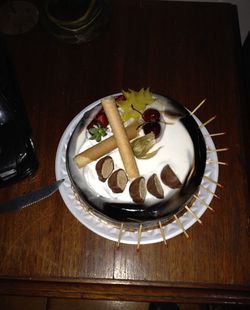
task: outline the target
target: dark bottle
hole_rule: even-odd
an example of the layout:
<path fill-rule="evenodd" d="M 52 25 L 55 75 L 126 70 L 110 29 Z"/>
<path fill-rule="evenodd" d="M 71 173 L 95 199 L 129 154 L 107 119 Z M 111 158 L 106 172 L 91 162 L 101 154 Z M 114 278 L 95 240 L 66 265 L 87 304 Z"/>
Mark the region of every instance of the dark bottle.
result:
<path fill-rule="evenodd" d="M 31 136 L 31 129 L 29 121 L 27 117 L 13 69 L 7 55 L 5 48 L 0 43 L 0 187 L 2 187 L 19 180 L 34 173 L 38 165 Z"/>

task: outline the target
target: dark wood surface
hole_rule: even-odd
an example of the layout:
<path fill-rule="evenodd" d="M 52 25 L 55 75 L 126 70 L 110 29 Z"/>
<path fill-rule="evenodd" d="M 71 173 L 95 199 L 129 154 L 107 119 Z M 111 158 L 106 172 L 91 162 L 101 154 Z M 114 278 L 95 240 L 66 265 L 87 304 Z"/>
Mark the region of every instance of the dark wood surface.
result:
<path fill-rule="evenodd" d="M 207 98 L 206 104 L 196 113 L 203 122 L 217 114 L 217 119 L 208 125 L 209 132 L 227 131 L 227 135 L 213 138 L 217 147 L 230 147 L 230 151 L 219 154 L 220 160 L 229 163 L 227 167 L 221 166 L 219 180 L 225 187 L 216 191 L 221 199 L 212 201 L 211 206 L 215 209 L 215 213 L 207 211 L 202 217 L 203 226 L 196 224 L 188 230 L 189 240 L 182 234 L 168 241 L 167 246 L 163 243 L 141 246 L 138 253 L 135 246 L 122 244 L 117 251 L 116 243 L 98 236 L 79 223 L 68 210 L 58 192 L 48 199 L 16 213 L 0 215 L 0 293 L 44 296 L 149 301 L 153 300 L 187 302 L 231 302 L 250 303 L 250 233 L 249 228 L 250 214 L 245 157 L 244 152 L 246 145 L 244 139 L 242 121 L 246 115 L 242 113 L 242 104 L 240 66 L 240 39 L 236 7 L 228 4 L 146 1 L 112 1 L 112 19 L 104 34 L 93 42 L 79 45 L 68 45 L 57 40 L 46 32 L 40 24 L 27 34 L 4 38 L 14 64 L 33 131 L 33 136 L 40 167 L 35 175 L 7 188 L 0 189 L 0 202 L 4 201 L 54 181 L 55 177 L 54 169 L 56 150 L 62 134 L 72 118 L 86 106 L 97 99 L 127 88 L 137 89 L 150 86 L 152 91 L 174 98 L 192 111 L 203 98 Z"/>

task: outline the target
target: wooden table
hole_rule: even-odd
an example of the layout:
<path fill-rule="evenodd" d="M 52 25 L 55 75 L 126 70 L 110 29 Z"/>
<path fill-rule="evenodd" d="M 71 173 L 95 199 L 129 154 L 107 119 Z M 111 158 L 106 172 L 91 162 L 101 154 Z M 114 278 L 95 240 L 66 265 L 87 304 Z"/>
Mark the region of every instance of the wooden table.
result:
<path fill-rule="evenodd" d="M 46 32 L 40 24 L 27 34 L 5 38 L 18 78 L 33 131 L 33 137 L 39 162 L 39 168 L 36 174 L 16 184 L 0 190 L 1 202 L 54 181 L 55 177 L 54 163 L 58 144 L 65 129 L 74 116 L 90 103 L 102 97 L 128 88 L 137 89 L 150 86 L 151 91 L 174 98 L 192 111 L 203 98 L 207 98 L 205 105 L 195 114 L 204 122 L 214 115 L 218 118 L 207 126 L 209 132 L 227 132 L 225 136 L 213 137 L 216 147 L 229 147 L 230 151 L 218 153 L 220 161 L 227 162 L 230 166 L 220 166 L 219 182 L 225 187 L 216 191 L 221 200 L 213 199 L 211 205 L 215 212 L 206 211 L 202 218 L 203 226 L 197 223 L 188 230 L 189 240 L 182 234 L 166 242 L 141 246 L 138 253 L 134 245 L 121 244 L 118 250 L 115 243 L 93 233 L 77 221 L 68 210 L 58 192 L 48 199 L 19 212 L 0 216 L 0 294 L 7 294 L 144 301 L 160 301 L 194 303 L 250 303 L 250 233 L 249 229 L 250 213 L 246 168 L 244 130 L 246 115 L 242 113 L 244 105 L 241 88 L 240 61 L 240 39 L 236 7 L 229 4 L 147 1 L 112 1 L 112 19 L 104 34 L 92 42 L 79 45 L 69 45 L 57 40 Z"/>

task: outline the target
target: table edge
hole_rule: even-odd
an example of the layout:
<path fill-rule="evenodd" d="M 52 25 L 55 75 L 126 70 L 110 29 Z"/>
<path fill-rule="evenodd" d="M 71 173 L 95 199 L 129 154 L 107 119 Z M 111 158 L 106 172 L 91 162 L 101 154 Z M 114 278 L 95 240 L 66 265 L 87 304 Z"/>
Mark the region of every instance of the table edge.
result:
<path fill-rule="evenodd" d="M 85 279 L 79 280 L 75 279 L 65 282 L 64 279 L 55 279 L 47 280 L 28 278 L 18 279 L 1 277 L 0 280 L 0 295 L 16 295 L 42 297 L 67 298 L 85 299 L 106 300 L 132 301 L 143 302 L 167 302 L 190 303 L 217 303 L 246 304 L 250 305 L 250 285 L 246 286 L 240 285 L 224 285 L 201 283 L 167 283 L 134 281 L 104 280 L 100 279 L 94 281 L 90 279 Z"/>

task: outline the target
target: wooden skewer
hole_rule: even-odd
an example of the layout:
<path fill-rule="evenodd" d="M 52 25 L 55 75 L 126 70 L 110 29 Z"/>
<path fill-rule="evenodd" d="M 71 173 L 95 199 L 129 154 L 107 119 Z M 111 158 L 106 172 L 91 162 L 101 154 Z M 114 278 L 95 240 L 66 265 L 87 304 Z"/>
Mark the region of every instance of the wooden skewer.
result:
<path fill-rule="evenodd" d="M 230 149 L 228 148 L 221 148 L 219 149 L 207 149 L 207 152 L 220 152 L 227 151 Z"/>
<path fill-rule="evenodd" d="M 117 244 L 117 248 L 119 248 L 122 235 L 122 234 L 124 223 L 121 223 L 120 229 L 119 232 Z"/>
<path fill-rule="evenodd" d="M 207 98 L 203 99 L 200 103 L 200 104 L 189 114 L 192 115 L 203 105 L 206 100 L 206 99 Z"/>
<path fill-rule="evenodd" d="M 220 197 L 214 193 L 209 189 L 205 187 L 202 185 L 200 185 L 200 189 L 201 188 L 214 196 L 215 198 L 220 199 Z"/>
<path fill-rule="evenodd" d="M 136 250 L 139 251 L 141 239 L 142 228 L 142 224 L 140 224 L 138 231 L 138 235 L 137 246 Z"/>
<path fill-rule="evenodd" d="M 166 245 L 167 244 L 166 239 L 165 233 L 162 226 L 161 221 L 159 221 L 159 225 L 161 234 L 163 239 L 164 244 Z"/>
<path fill-rule="evenodd" d="M 209 164 L 217 164 L 221 165 L 228 166 L 228 163 L 219 161 L 207 160 L 206 163 Z"/>
<path fill-rule="evenodd" d="M 215 210 L 211 207 L 209 205 L 196 195 L 194 194 L 193 193 L 193 197 L 197 200 L 201 202 L 203 204 L 210 210 L 213 212 L 215 212 Z"/>
<path fill-rule="evenodd" d="M 202 225 L 204 224 L 202 222 L 195 213 L 186 205 L 185 207 L 186 209 L 198 222 L 199 223 Z"/>
<path fill-rule="evenodd" d="M 223 188 L 224 188 L 224 186 L 210 178 L 211 177 L 205 176 L 203 177 L 212 183 L 216 184 L 218 187 Z"/>
<path fill-rule="evenodd" d="M 213 121 L 216 117 L 216 115 L 212 117 L 204 123 L 199 126 L 199 128 L 205 127 L 206 125 Z"/>
<path fill-rule="evenodd" d="M 212 137 L 224 135 L 227 133 L 225 132 L 217 132 L 219 133 L 216 133 L 205 135 L 208 136 Z"/>
<path fill-rule="evenodd" d="M 183 224 L 181 222 L 177 216 L 175 214 L 174 217 L 178 225 L 179 226 L 186 237 L 188 240 L 189 236 L 184 228 Z"/>

